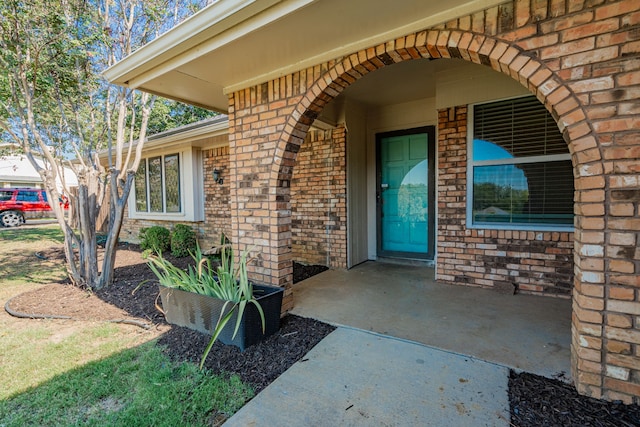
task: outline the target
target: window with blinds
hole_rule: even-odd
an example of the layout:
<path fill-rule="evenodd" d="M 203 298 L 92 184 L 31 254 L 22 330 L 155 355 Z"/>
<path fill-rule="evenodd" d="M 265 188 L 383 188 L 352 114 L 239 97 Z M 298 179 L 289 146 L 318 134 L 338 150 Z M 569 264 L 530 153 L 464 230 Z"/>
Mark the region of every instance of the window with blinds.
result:
<path fill-rule="evenodd" d="M 573 198 L 574 186 L 572 165 L 567 145 L 559 131 L 554 120 L 541 103 L 533 95 L 527 97 L 477 105 L 473 106 L 473 139 L 469 164 L 471 212 L 471 226 L 488 226 L 510 228 L 528 228 L 536 226 L 549 226 L 571 227 L 573 223 Z"/>

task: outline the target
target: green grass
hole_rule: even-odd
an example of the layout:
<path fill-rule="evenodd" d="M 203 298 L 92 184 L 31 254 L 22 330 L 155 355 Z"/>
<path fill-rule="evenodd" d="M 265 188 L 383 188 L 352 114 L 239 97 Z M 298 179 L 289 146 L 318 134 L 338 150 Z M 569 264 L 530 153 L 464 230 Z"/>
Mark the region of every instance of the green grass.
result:
<path fill-rule="evenodd" d="M 0 235 L 2 241 L 13 242 L 35 242 L 45 240 L 49 240 L 56 243 L 64 243 L 64 236 L 58 224 L 54 225 L 49 225 L 41 227 L 32 228 L 20 227 L 2 230 Z"/>
<path fill-rule="evenodd" d="M 172 363 L 153 342 L 127 350 L 102 360 L 90 363 L 78 369 L 70 371 L 32 389 L 0 402 L 0 426 L 105 426 L 190 426 L 211 425 L 214 419 L 228 416 L 236 411 L 251 397 L 253 392 L 236 377 L 222 377 L 198 370 L 195 365 L 187 363 Z"/>
<path fill-rule="evenodd" d="M 173 364 L 156 345 L 157 331 L 145 331 L 132 326 L 93 322 L 17 319 L 0 310 L 0 427 L 17 426 L 168 426 L 213 425 L 234 413 L 253 395 L 253 391 L 236 377 L 215 376 L 205 371 L 199 371 L 195 364 Z M 62 233 L 57 225 L 32 228 L 0 229 L 0 304 L 21 293 L 36 289 L 65 277 L 64 261 L 39 259 L 34 252 L 47 250 L 63 242 Z"/>
<path fill-rule="evenodd" d="M 65 262 L 38 259 L 36 252 L 56 246 L 62 250 L 64 239 L 63 233 L 57 223 L 33 228 L 21 227 L 7 229 L 0 227 L 0 277 L 2 281 L 1 286 L 5 288 L 14 282 L 31 284 L 35 283 L 44 284 L 65 278 Z"/>
<path fill-rule="evenodd" d="M 0 399 L 6 398 L 12 395 L 28 389 L 78 367 L 89 361 L 103 358 L 139 343 L 139 339 L 131 336 L 138 332 L 130 328 L 126 329 L 114 324 L 104 323 L 88 323 L 54 320 L 47 321 L 29 320 L 21 320 L 19 330 L 13 329 L 12 333 L 0 334 L 0 372 L 3 376 L 2 387 L 0 387 Z M 6 329 L 12 331 L 11 324 Z"/>

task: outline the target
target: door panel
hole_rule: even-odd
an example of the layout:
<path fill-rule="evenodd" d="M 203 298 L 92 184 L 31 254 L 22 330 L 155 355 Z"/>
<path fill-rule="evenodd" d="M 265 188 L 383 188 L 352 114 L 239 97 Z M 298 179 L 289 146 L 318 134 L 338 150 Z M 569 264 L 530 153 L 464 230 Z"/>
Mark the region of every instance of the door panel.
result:
<path fill-rule="evenodd" d="M 433 259 L 434 222 L 434 193 L 433 140 L 434 128 L 430 127 L 418 130 L 378 135 L 378 251 L 380 256 L 391 256 Z"/>

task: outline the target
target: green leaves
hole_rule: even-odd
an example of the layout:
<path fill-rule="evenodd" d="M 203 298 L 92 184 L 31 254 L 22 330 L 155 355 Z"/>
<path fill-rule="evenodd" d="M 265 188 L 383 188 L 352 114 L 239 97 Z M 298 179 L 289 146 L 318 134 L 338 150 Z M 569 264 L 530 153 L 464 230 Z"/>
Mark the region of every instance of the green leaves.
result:
<path fill-rule="evenodd" d="M 155 134 L 181 126 L 190 124 L 208 118 L 216 116 L 217 113 L 193 106 L 162 98 L 158 98 L 154 104 L 149 118 L 148 131 L 149 135 Z"/>
<path fill-rule="evenodd" d="M 245 311 L 249 304 L 254 304 L 261 318 L 263 333 L 265 329 L 265 319 L 263 310 L 253 293 L 253 287 L 248 278 L 247 268 L 249 249 L 244 251 L 241 255 L 237 266 L 235 264 L 233 252 L 225 246 L 222 247 L 221 256 L 221 264 L 215 269 L 211 266 L 211 262 L 202 252 L 198 245 L 196 252 L 192 256 L 195 262 L 195 266 L 191 266 L 185 271 L 175 266 L 161 255 L 148 257 L 148 264 L 163 286 L 214 297 L 225 301 L 212 336 L 203 354 L 200 365 L 201 370 L 214 343 L 233 316 L 237 311 L 237 317 L 232 338 L 236 336 L 242 321 Z"/>
<path fill-rule="evenodd" d="M 5 131 L 4 136 L 14 143 L 41 153 L 51 153 L 54 146 L 56 155 L 68 155 L 70 150 L 69 143 L 81 139 L 77 127 L 71 124 L 76 114 L 87 116 L 86 107 L 99 72 L 91 63 L 91 58 L 88 53 L 96 43 L 94 35 L 98 26 L 95 10 L 83 1 L 52 2 L 8 0 L 0 3 L 0 15 L 2 19 L 0 26 L 0 125 Z M 90 131 L 83 129 L 85 134 Z"/>

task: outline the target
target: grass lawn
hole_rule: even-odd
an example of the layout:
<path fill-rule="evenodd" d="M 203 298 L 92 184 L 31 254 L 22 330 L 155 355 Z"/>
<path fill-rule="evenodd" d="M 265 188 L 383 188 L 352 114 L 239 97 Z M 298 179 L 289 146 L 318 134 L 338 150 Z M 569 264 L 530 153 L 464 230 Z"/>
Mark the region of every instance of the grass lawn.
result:
<path fill-rule="evenodd" d="M 12 318 L 3 309 L 0 313 L 0 374 L 3 379 L 0 389 L 0 426 L 56 425 L 163 426 L 214 425 L 236 411 L 253 395 L 253 391 L 236 377 L 216 376 L 200 371 L 192 364 L 171 362 L 154 343 L 159 333 L 126 325 L 64 320 L 34 320 Z M 57 225 L 34 228 L 0 229 L 0 301 L 3 305 L 11 297 L 64 278 L 66 273 L 63 263 L 55 263 L 40 259 L 34 254 L 62 242 L 62 235 Z"/>

